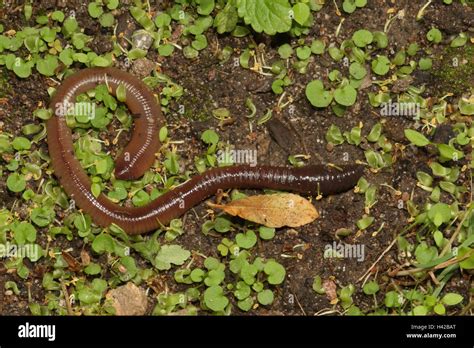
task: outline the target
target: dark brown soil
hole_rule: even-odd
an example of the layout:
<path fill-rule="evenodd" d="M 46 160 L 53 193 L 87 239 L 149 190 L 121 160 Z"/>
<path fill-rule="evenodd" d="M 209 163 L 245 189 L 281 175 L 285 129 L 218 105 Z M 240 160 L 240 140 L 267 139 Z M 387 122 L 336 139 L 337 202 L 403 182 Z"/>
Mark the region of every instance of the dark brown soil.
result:
<path fill-rule="evenodd" d="M 362 149 L 345 144 L 328 151 L 324 137 L 329 126 L 335 124 L 346 131 L 363 121 L 365 132 L 382 119 L 370 105 L 365 94 L 376 89 L 372 87 L 360 94 L 357 103 L 340 119 L 328 109 L 314 110 L 304 96 L 304 88 L 309 81 L 326 75 L 326 70 L 342 66 L 330 60 L 314 58 L 306 74 L 293 75 L 294 84 L 287 89 L 287 94 L 295 97 L 293 113 L 287 107 L 274 116 L 275 120 L 257 127 L 250 134 L 245 116 L 248 112 L 244 101 L 250 96 L 260 114 L 276 105 L 278 98 L 271 90 L 272 77 L 267 77 L 234 65 L 234 60 L 253 38 L 238 39 L 219 35 L 210 30 L 207 34 L 209 47 L 191 62 L 178 51 L 170 58 L 162 60 L 162 71 L 185 89 L 185 93 L 166 116 L 172 140 L 185 140 L 177 149 L 186 168 L 192 168 L 194 157 L 203 153 L 205 148 L 199 138 L 203 130 L 210 128 L 218 129 L 221 140 L 231 142 L 236 148 L 257 149 L 259 164 L 285 165 L 289 154 L 311 154 L 310 163 L 342 163 L 365 159 Z M 378 201 L 370 213 L 377 219 L 371 228 L 359 235 L 352 234 L 344 239 L 345 243 L 365 244 L 365 259 L 360 262 L 350 259 L 324 259 L 324 247 L 336 240 L 334 231 L 343 227 L 351 227 L 364 213 L 364 196 L 350 192 L 322 199 L 315 204 L 321 215 L 314 223 L 297 229 L 279 229 L 274 240 L 261 244 L 254 254 L 279 260 L 287 269 L 287 279 L 279 289 L 271 310 L 259 308 L 255 314 L 313 315 L 332 306 L 326 297 L 316 295 L 311 286 L 315 274 L 325 279 L 333 277 L 337 285 L 356 284 L 358 280 L 407 224 L 408 213 L 397 206 L 399 199 L 389 187 L 379 185 Z M 404 0 L 395 2 L 375 0 L 345 18 L 339 37 L 335 38 L 334 33 L 341 19 L 335 15 L 334 4 L 330 0 L 318 14 L 310 37 L 321 37 L 328 42 L 341 42 L 358 29 L 383 30 L 389 8 L 405 9 L 405 16 L 393 22 L 389 32 L 389 44 L 393 54 L 410 43 L 418 42 L 422 48 L 427 44 L 425 33 L 434 25 L 449 35 L 472 30 L 474 17 L 472 11 L 456 2 L 447 9 L 438 1 L 427 8 L 423 20 L 415 21 L 416 12 L 426 1 Z M 32 112 L 41 104 L 46 105 L 49 99 L 46 87 L 53 82 L 35 72 L 30 78 L 22 80 L 4 68 L 0 94 L 8 102 L 0 104 L 0 118 L 4 131 L 18 135 L 23 125 L 36 122 Z M 28 314 L 28 288 L 34 301 L 45 303 L 45 293 L 41 285 L 42 276 L 49 266 L 44 260 L 28 266 L 31 274 L 26 282 L 13 273 L 7 273 L 0 261 L 0 314 Z M 399 153 L 393 167 L 376 174 L 367 170 L 365 176 L 370 183 L 385 184 L 409 195 L 416 186 L 416 171 L 425 168 L 430 154 L 424 150 L 408 147 Z M 184 229 L 186 233 L 176 241 L 184 247 L 208 255 L 217 256 L 216 247 L 221 239 L 201 234 L 201 227 L 207 206 L 202 204 L 187 214 Z M 81 27 L 87 28 L 87 34 L 96 37 L 92 44 L 100 54 L 100 47 L 110 39 L 111 31 L 102 29 L 88 16 L 86 6 L 80 1 L 34 1 L 34 14 L 55 8 L 65 11 L 75 10 Z M 398 252 L 394 246 L 377 265 L 379 284 L 385 293 L 398 284 L 399 279 L 390 278 L 385 273 L 399 265 Z M 431 72 L 415 73 L 413 86 L 427 85 L 426 95 L 441 97 L 451 82 L 435 76 L 435 68 Z M 411 125 L 411 121 L 403 118 L 390 118 L 385 120 L 384 133 L 392 144 L 405 142 L 403 130 Z M 6 0 L 6 6 L 0 9 L 0 21 L 6 30 L 20 28 L 26 25 L 21 9 L 9 6 Z M 49 244 L 63 250 L 71 248 L 77 258 L 84 244 L 77 236 L 70 242 L 63 237 L 59 237 Z M 219 127 L 219 121 L 212 117 L 211 111 L 220 107 L 228 108 L 236 122 Z M 0 178 L 0 206 L 9 209 L 18 197 L 7 190 L 4 178 Z M 455 275 L 446 287 L 467 296 L 470 285 L 468 280 Z M 230 60 L 222 64 L 215 53 L 229 44 L 235 51 Z M 255 38 L 271 44 L 264 47 L 266 59 L 271 62 L 277 55 L 272 38 Z M 20 295 L 4 296 L 4 282 L 12 280 L 19 284 Z M 369 310 L 373 304 L 372 298 L 360 294 L 354 296 L 355 303 L 363 310 Z M 159 280 L 172 289 L 178 289 L 171 272 Z M 419 204 L 426 200 L 426 196 L 415 190 L 414 201 Z M 440 58 L 435 64 L 442 64 L 443 49 L 434 47 Z M 106 256 L 101 256 L 94 261 L 107 263 Z M 140 266 L 144 262 L 139 255 L 133 254 Z M 180 104 L 184 105 L 185 117 L 179 113 Z M 464 88 L 472 87 L 472 74 Z M 280 44 L 289 38 L 273 38 Z M 383 225 L 381 231 L 373 237 L 372 233 Z M 88 244 L 85 249 L 93 255 Z M 40 146 L 46 151 L 45 141 Z M 41 244 L 48 242 L 39 238 Z"/>

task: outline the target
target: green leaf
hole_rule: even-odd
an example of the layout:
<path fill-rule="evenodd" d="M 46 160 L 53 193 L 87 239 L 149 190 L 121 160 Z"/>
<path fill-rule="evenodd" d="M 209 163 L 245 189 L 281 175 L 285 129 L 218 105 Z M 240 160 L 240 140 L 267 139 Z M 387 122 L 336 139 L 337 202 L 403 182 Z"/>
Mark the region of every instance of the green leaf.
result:
<path fill-rule="evenodd" d="M 367 140 L 371 142 L 377 142 L 379 139 L 381 135 L 382 129 L 382 124 L 379 122 L 372 127 L 372 128 L 370 132 L 367 137 Z"/>
<path fill-rule="evenodd" d="M 326 107 L 332 102 L 333 96 L 331 92 L 324 90 L 324 86 L 322 80 L 314 80 L 309 83 L 306 87 L 305 92 L 306 96 L 312 105 L 316 107 Z"/>
<path fill-rule="evenodd" d="M 440 153 L 441 157 L 445 158 L 446 159 L 457 161 L 463 158 L 464 157 L 464 153 L 463 152 L 456 149 L 452 146 L 445 144 L 438 144 L 437 147 Z"/>
<path fill-rule="evenodd" d="M 434 312 L 439 315 L 445 315 L 446 311 L 446 309 L 444 305 L 440 303 L 439 303 L 435 305 L 433 309 Z"/>
<path fill-rule="evenodd" d="M 133 17 L 142 27 L 152 33 L 155 28 L 155 26 L 151 19 L 148 16 L 147 12 L 146 12 L 142 9 L 138 7 L 130 7 L 130 12 Z"/>
<path fill-rule="evenodd" d="M 95 2 L 91 2 L 88 6 L 88 11 L 89 15 L 93 18 L 98 18 L 102 15 L 103 11 L 102 7 L 99 3 Z"/>
<path fill-rule="evenodd" d="M 373 71 L 378 75 L 384 75 L 389 72 L 390 67 L 390 63 L 389 59 L 385 56 L 378 55 L 376 59 L 373 60 L 371 64 L 372 68 Z"/>
<path fill-rule="evenodd" d="M 100 16 L 99 21 L 101 25 L 101 26 L 106 28 L 109 27 L 113 27 L 113 26 L 115 22 L 115 17 L 111 14 L 113 13 L 104 13 L 104 14 Z"/>
<path fill-rule="evenodd" d="M 413 43 L 409 45 L 407 49 L 407 54 L 410 56 L 415 56 L 419 49 L 419 45 L 417 43 Z"/>
<path fill-rule="evenodd" d="M 429 219 L 434 223 L 436 227 L 438 227 L 444 223 L 446 223 L 450 221 L 452 217 L 451 207 L 447 204 L 443 203 L 437 203 L 429 209 L 428 214 Z"/>
<path fill-rule="evenodd" d="M 331 46 L 328 48 L 328 52 L 330 56 L 333 60 L 337 62 L 341 60 L 344 56 L 344 52 L 338 48 L 333 46 Z"/>
<path fill-rule="evenodd" d="M 249 249 L 253 247 L 255 245 L 257 241 L 257 237 L 254 231 L 250 230 L 248 230 L 244 233 L 240 233 L 236 235 L 236 242 L 238 246 L 244 249 Z"/>
<path fill-rule="evenodd" d="M 423 316 L 428 314 L 428 310 L 426 306 L 420 305 L 413 307 L 413 313 L 414 315 Z"/>
<path fill-rule="evenodd" d="M 321 40 L 314 40 L 311 45 L 311 49 L 312 53 L 317 54 L 323 54 L 326 46 L 324 42 Z"/>
<path fill-rule="evenodd" d="M 213 270 L 219 268 L 221 264 L 218 259 L 217 259 L 213 257 L 207 257 L 204 262 L 204 266 L 209 270 Z"/>
<path fill-rule="evenodd" d="M 122 102 L 126 102 L 127 98 L 127 91 L 125 85 L 122 83 L 121 83 L 117 86 L 116 93 L 116 97 L 118 101 Z"/>
<path fill-rule="evenodd" d="M 320 294 L 320 295 L 325 293 L 326 291 L 322 283 L 322 280 L 320 276 L 318 275 L 316 276 L 315 276 L 313 281 L 312 288 L 316 293 Z"/>
<path fill-rule="evenodd" d="M 213 286 L 218 285 L 224 280 L 225 276 L 225 272 L 219 269 L 213 269 L 208 272 L 207 276 L 204 280 L 204 283 L 208 286 Z"/>
<path fill-rule="evenodd" d="M 450 45 L 450 46 L 454 48 L 457 47 L 461 47 L 465 45 L 468 39 L 468 36 L 464 33 L 460 33 L 458 37 L 454 38 Z"/>
<path fill-rule="evenodd" d="M 423 242 L 419 244 L 415 250 L 415 255 L 418 263 L 421 264 L 425 264 L 431 261 L 437 257 L 438 253 L 437 248 L 433 246 L 429 246 L 426 242 Z"/>
<path fill-rule="evenodd" d="M 366 46 L 371 43 L 372 43 L 373 39 L 373 34 L 369 31 L 364 29 L 360 29 L 355 32 L 352 37 L 353 40 L 356 45 L 357 46 L 362 48 Z"/>
<path fill-rule="evenodd" d="M 65 17 L 64 12 L 60 11 L 54 11 L 51 16 L 52 19 L 54 20 L 62 23 L 64 21 Z"/>
<path fill-rule="evenodd" d="M 464 98 L 460 98 L 458 103 L 459 111 L 464 115 L 474 115 L 474 97 L 469 98 L 471 99 Z"/>
<path fill-rule="evenodd" d="M 309 58 L 311 54 L 311 48 L 308 46 L 301 46 L 303 47 L 298 47 L 296 51 L 297 55 L 297 57 L 301 60 L 305 60 Z"/>
<path fill-rule="evenodd" d="M 117 8 L 119 5 L 119 0 L 106 0 L 107 7 L 109 10 L 113 10 Z"/>
<path fill-rule="evenodd" d="M 346 106 L 350 106 L 354 104 L 356 100 L 357 96 L 357 92 L 351 85 L 347 85 L 343 87 L 341 87 L 336 89 L 334 93 L 334 99 L 340 104 Z"/>
<path fill-rule="evenodd" d="M 354 62 L 350 65 L 349 70 L 350 74 L 356 79 L 361 79 L 365 77 L 367 73 L 367 71 L 363 65 L 357 62 Z"/>
<path fill-rule="evenodd" d="M 17 137 L 13 140 L 12 145 L 14 149 L 19 151 L 24 150 L 29 150 L 31 147 L 31 143 L 28 138 L 23 137 L 19 136 L 21 137 Z"/>
<path fill-rule="evenodd" d="M 236 9 L 231 2 L 228 2 L 222 11 L 217 14 L 214 21 L 214 27 L 216 27 L 219 34 L 222 34 L 226 32 L 230 32 L 235 29 L 238 21 L 238 14 Z"/>
<path fill-rule="evenodd" d="M 44 59 L 40 59 L 36 61 L 36 69 L 42 74 L 46 76 L 53 76 L 55 72 L 59 65 L 58 58 L 55 56 L 49 54 L 47 55 L 46 55 Z"/>
<path fill-rule="evenodd" d="M 32 62 L 26 62 L 22 59 L 18 57 L 17 57 L 14 64 L 13 65 L 13 70 L 18 77 L 22 78 L 26 78 L 30 76 L 31 74 Z"/>
<path fill-rule="evenodd" d="M 215 312 L 219 312 L 224 310 L 230 301 L 224 296 L 224 292 L 222 286 L 212 286 L 205 290 L 203 298 L 205 305 L 210 309 Z"/>
<path fill-rule="evenodd" d="M 420 70 L 427 70 L 431 69 L 432 65 L 432 59 L 430 58 L 421 58 L 419 61 L 419 66 Z"/>
<path fill-rule="evenodd" d="M 266 227 L 264 226 L 260 226 L 259 229 L 259 235 L 261 239 L 266 240 L 271 240 L 275 235 L 275 228 Z"/>
<path fill-rule="evenodd" d="M 288 44 L 283 44 L 278 48 L 278 52 L 280 56 L 282 59 L 286 59 L 290 58 L 293 53 L 293 48 Z"/>
<path fill-rule="evenodd" d="M 267 289 L 258 293 L 257 298 L 258 302 L 263 305 L 268 305 L 272 303 L 274 299 L 274 295 L 272 291 L 268 289 Z"/>
<path fill-rule="evenodd" d="M 209 129 L 205 131 L 204 131 L 201 136 L 201 140 L 205 143 L 210 145 L 214 145 L 218 143 L 219 139 L 219 137 L 217 133 L 213 130 Z"/>
<path fill-rule="evenodd" d="M 201 34 L 202 35 L 196 35 L 195 40 L 193 40 L 191 44 L 193 48 L 199 51 L 207 47 L 208 44 L 206 36 Z"/>
<path fill-rule="evenodd" d="M 452 306 L 461 303 L 463 300 L 463 296 L 459 295 L 461 294 L 453 293 L 448 293 L 442 298 L 442 302 L 447 305 L 450 306 Z"/>
<path fill-rule="evenodd" d="M 89 275 L 96 275 L 100 273 L 101 271 L 101 266 L 98 264 L 94 263 L 90 263 L 87 267 L 84 268 L 84 272 Z"/>
<path fill-rule="evenodd" d="M 469 270 L 474 269 L 474 253 L 473 253 L 471 248 L 465 247 L 460 247 L 458 252 L 458 256 L 459 258 L 463 257 L 466 253 L 470 252 L 471 253 L 469 257 L 466 259 L 460 262 L 459 264 L 462 269 L 467 269 Z"/>
<path fill-rule="evenodd" d="M 234 296 L 239 300 L 244 300 L 244 299 L 249 297 L 251 293 L 251 289 L 249 285 L 242 281 L 239 281 L 236 286 L 236 290 L 234 292 Z"/>
<path fill-rule="evenodd" d="M 413 144 L 421 147 L 430 144 L 430 141 L 422 134 L 414 130 L 410 129 L 405 129 L 404 132 L 406 138 Z"/>
<path fill-rule="evenodd" d="M 372 295 L 376 294 L 379 290 L 380 289 L 377 283 L 378 282 L 373 281 L 366 283 L 363 287 L 363 292 L 367 295 Z"/>
<path fill-rule="evenodd" d="M 19 224 L 15 225 L 13 229 L 15 241 L 19 244 L 24 244 L 27 242 L 33 243 L 36 239 L 36 234 L 37 232 L 35 227 L 31 224 L 27 222 L 20 222 Z"/>
<path fill-rule="evenodd" d="M 432 42 L 436 43 L 440 43 L 442 40 L 442 34 L 440 30 L 436 28 L 432 28 L 432 29 L 428 31 L 427 35 L 427 39 Z"/>
<path fill-rule="evenodd" d="M 243 18 L 246 24 L 250 24 L 255 31 L 260 33 L 262 31 L 269 35 L 274 35 L 278 33 L 288 32 L 291 28 L 292 20 L 290 14 L 291 7 L 288 0 L 261 0 L 257 1 L 253 0 L 240 0 L 238 3 L 238 15 Z"/>
<path fill-rule="evenodd" d="M 377 31 L 373 33 L 373 38 L 374 42 L 376 42 L 378 48 L 386 48 L 388 45 L 388 40 L 387 36 L 384 32 L 378 31 Z"/>
<path fill-rule="evenodd" d="M 213 11 L 215 4 L 214 0 L 198 0 L 197 2 L 199 5 L 197 11 L 200 15 L 206 16 L 210 14 Z"/>
<path fill-rule="evenodd" d="M 359 220 L 358 220 L 356 224 L 359 229 L 363 230 L 367 228 L 372 224 L 375 219 L 374 217 L 368 216 L 364 216 L 364 217 Z"/>
<path fill-rule="evenodd" d="M 265 265 L 264 267 L 264 271 L 268 276 L 268 282 L 273 285 L 281 284 L 283 281 L 285 277 L 286 273 L 285 269 L 282 265 L 277 262 L 273 260 L 269 260 Z"/>
<path fill-rule="evenodd" d="M 190 257 L 191 253 L 187 250 L 183 249 L 180 245 L 163 245 L 155 258 L 155 267 L 160 270 L 166 270 L 171 268 L 171 264 L 177 265 L 181 265 Z"/>
<path fill-rule="evenodd" d="M 385 296 L 384 303 L 386 307 L 391 308 L 395 307 L 399 307 L 403 304 L 404 300 L 402 296 L 402 295 L 395 291 L 390 291 L 385 294 Z"/>
<path fill-rule="evenodd" d="M 26 182 L 24 176 L 17 173 L 13 173 L 8 176 L 6 183 L 9 190 L 13 192 L 19 192 L 23 191 L 26 187 Z"/>
<path fill-rule="evenodd" d="M 252 307 L 254 303 L 254 301 L 252 297 L 248 297 L 243 300 L 238 301 L 237 305 L 239 309 L 246 312 L 250 310 Z"/>
<path fill-rule="evenodd" d="M 44 227 L 50 224 L 54 221 L 55 215 L 54 209 L 48 206 L 42 206 L 36 208 L 32 210 L 31 215 L 31 219 L 36 225 L 40 227 Z"/>
<path fill-rule="evenodd" d="M 171 22 L 171 17 L 166 13 L 162 12 L 157 15 L 155 19 L 155 23 L 158 28 L 161 28 L 169 26 Z"/>
<path fill-rule="evenodd" d="M 171 44 L 163 44 L 165 45 L 160 45 L 158 48 L 158 52 L 160 56 L 165 56 L 165 57 L 169 56 L 174 52 L 175 46 L 174 46 Z"/>
<path fill-rule="evenodd" d="M 310 16 L 310 8 L 304 3 L 298 3 L 293 6 L 293 8 L 294 18 L 297 23 L 303 26 Z"/>
<path fill-rule="evenodd" d="M 329 128 L 327 132 L 325 137 L 327 142 L 330 143 L 337 145 L 344 143 L 344 138 L 340 130 L 336 125 L 332 124 Z"/>

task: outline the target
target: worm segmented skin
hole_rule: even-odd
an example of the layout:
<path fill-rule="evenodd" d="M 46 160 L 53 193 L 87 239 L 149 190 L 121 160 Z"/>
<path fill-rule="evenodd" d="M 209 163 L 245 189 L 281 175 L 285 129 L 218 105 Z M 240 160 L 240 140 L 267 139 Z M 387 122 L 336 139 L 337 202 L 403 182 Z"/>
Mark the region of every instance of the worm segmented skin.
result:
<path fill-rule="evenodd" d="M 76 96 L 102 83 L 107 83 L 113 95 L 120 84 L 126 88 L 126 103 L 134 117 L 134 128 L 131 140 L 116 160 L 115 176 L 120 179 L 137 179 L 152 165 L 160 145 L 158 134 L 160 126 L 165 123 L 157 100 L 144 83 L 132 75 L 114 68 L 89 68 L 72 75 L 63 82 L 52 99 L 51 104 L 54 114 L 47 123 L 48 145 L 55 174 L 66 192 L 82 210 L 91 215 L 95 223 L 105 227 L 113 223 L 117 224 L 129 234 L 140 234 L 154 230 L 176 218 L 220 189 L 241 188 L 266 188 L 284 190 L 313 195 L 319 194 L 328 195 L 346 191 L 354 186 L 363 173 L 363 167 L 359 165 L 350 165 L 342 166 L 338 169 L 320 165 L 309 166 L 298 168 L 267 166 L 235 166 L 212 169 L 187 181 L 142 207 L 125 207 L 112 202 L 102 193 L 96 199 L 91 191 L 91 180 L 74 155 L 72 134 L 63 115 L 59 111 L 58 105 L 74 104 Z"/>

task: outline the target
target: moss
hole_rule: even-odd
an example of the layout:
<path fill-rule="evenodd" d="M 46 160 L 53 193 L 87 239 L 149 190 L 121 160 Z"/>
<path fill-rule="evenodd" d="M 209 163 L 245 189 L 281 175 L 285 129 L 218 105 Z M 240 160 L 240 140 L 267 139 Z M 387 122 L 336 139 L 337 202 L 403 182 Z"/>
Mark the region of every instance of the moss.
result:
<path fill-rule="evenodd" d="M 9 83 L 8 82 L 8 78 L 6 70 L 6 68 L 1 75 L 0 73 L 0 98 L 2 98 L 7 96 L 11 94 L 11 87 Z"/>
<path fill-rule="evenodd" d="M 188 99 L 190 100 L 185 102 L 185 111 L 183 116 L 187 119 L 198 121 L 204 121 L 208 120 L 211 116 L 211 111 L 207 112 L 202 110 L 211 110 L 210 100 L 206 100 L 205 104 L 197 110 L 196 107 L 202 104 L 202 100 L 199 100 L 198 97 L 192 97 Z"/>
<path fill-rule="evenodd" d="M 457 94 L 461 94 L 465 92 L 474 84 L 474 44 L 467 43 L 465 46 L 456 48 L 448 47 L 446 48 L 440 58 L 440 63 L 434 71 L 433 74 L 439 81 L 438 86 L 443 93 L 451 92 Z M 458 66 L 453 66 L 457 59 Z"/>

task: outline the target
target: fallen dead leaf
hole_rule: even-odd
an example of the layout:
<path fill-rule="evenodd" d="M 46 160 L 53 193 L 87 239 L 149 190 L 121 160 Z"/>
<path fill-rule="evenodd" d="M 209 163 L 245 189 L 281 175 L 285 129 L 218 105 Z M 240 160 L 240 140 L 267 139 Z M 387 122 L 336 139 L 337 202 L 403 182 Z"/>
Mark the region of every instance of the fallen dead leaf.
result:
<path fill-rule="evenodd" d="M 220 209 L 233 216 L 238 216 L 244 219 L 270 227 L 278 228 L 283 226 L 298 227 L 313 222 L 319 215 L 314 206 L 306 199 L 298 195 L 289 193 L 280 193 L 276 194 L 249 196 L 232 202 L 226 205 L 208 203 L 209 206 Z"/>
<path fill-rule="evenodd" d="M 147 298 L 146 294 L 144 290 L 138 287 L 133 283 L 130 282 L 125 285 L 119 287 L 115 289 L 109 291 L 106 295 L 106 299 L 110 301 L 112 306 L 115 308 L 115 315 L 144 315 L 147 309 Z"/>
<path fill-rule="evenodd" d="M 66 251 L 62 251 L 62 254 L 61 254 L 63 258 L 66 262 L 71 270 L 76 272 L 80 271 L 82 267 L 81 263 L 76 260 L 70 253 Z"/>
<path fill-rule="evenodd" d="M 84 266 L 88 266 L 89 265 L 91 260 L 90 257 L 90 256 L 86 250 L 81 250 L 80 256 L 81 256 L 82 265 Z"/>
<path fill-rule="evenodd" d="M 323 287 L 325 291 L 327 297 L 329 301 L 333 304 L 337 303 L 338 301 L 336 290 L 337 286 L 336 286 L 335 282 L 330 279 L 326 279 L 323 283 Z"/>

